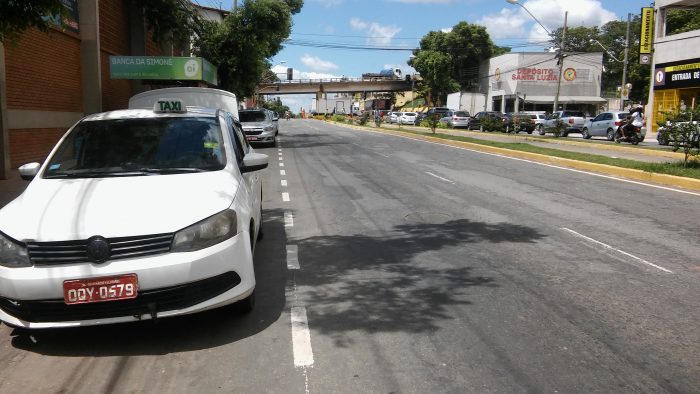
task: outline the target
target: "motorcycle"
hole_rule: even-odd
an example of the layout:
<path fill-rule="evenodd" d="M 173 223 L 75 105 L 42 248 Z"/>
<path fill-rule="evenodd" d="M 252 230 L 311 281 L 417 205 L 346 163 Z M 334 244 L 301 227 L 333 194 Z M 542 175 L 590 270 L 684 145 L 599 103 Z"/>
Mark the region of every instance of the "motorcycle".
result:
<path fill-rule="evenodd" d="M 636 145 L 642 140 L 641 131 L 641 127 L 637 126 L 632 126 L 632 130 L 626 130 L 623 136 L 622 129 L 628 124 L 624 122 L 617 128 L 615 136 L 615 143 L 627 142 Z"/>

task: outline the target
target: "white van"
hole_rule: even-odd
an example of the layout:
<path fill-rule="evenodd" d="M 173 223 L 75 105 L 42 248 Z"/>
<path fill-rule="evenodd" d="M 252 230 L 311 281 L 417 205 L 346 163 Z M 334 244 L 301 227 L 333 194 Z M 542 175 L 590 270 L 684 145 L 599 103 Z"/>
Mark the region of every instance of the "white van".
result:
<path fill-rule="evenodd" d="M 128 106 L 129 109 L 145 109 L 152 110 L 156 101 L 166 98 L 183 100 L 187 105 L 191 106 L 223 109 L 235 116 L 236 120 L 239 118 L 238 107 L 238 103 L 235 94 L 227 91 L 212 88 L 190 87 L 176 87 L 170 88 L 156 89 L 140 93 L 130 98 Z"/>

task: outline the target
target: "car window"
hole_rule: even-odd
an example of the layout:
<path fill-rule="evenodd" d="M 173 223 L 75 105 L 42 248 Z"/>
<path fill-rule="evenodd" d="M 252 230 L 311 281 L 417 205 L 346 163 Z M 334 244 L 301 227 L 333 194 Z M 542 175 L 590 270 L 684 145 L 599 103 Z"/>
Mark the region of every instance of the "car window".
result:
<path fill-rule="evenodd" d="M 457 111 L 454 113 L 458 116 L 463 117 L 468 117 L 469 115 L 469 113 L 465 111 Z"/>
<path fill-rule="evenodd" d="M 591 121 L 595 122 L 600 121 L 604 119 L 604 115 L 606 114 L 603 113 L 598 115 Z"/>
<path fill-rule="evenodd" d="M 240 164 L 245 156 L 248 152 L 250 148 L 246 138 L 242 135 L 244 134 L 241 128 L 239 122 L 238 124 L 229 113 L 226 117 L 226 125 L 232 141 L 235 145 L 234 149 L 236 154 L 237 161 Z"/>
<path fill-rule="evenodd" d="M 83 174 L 87 176 L 91 173 L 115 174 L 149 170 L 181 169 L 220 170 L 225 166 L 225 153 L 221 130 L 214 117 L 159 117 L 153 118 L 104 119 L 80 122 L 71 131 L 50 160 L 44 176 L 57 175 L 69 171 L 72 176 Z"/>
<path fill-rule="evenodd" d="M 266 112 L 262 111 L 239 111 L 239 118 L 240 122 L 261 122 L 266 121 L 268 117 Z"/>
<path fill-rule="evenodd" d="M 606 120 L 612 120 L 613 116 L 612 117 L 612 113 L 606 113 L 602 114 L 604 115 L 603 119 Z"/>

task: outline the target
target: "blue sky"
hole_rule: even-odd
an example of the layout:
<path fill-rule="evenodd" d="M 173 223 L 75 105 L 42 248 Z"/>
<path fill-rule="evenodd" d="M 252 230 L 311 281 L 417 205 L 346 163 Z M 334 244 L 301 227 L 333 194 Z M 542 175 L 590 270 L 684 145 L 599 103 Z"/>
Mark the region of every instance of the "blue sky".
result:
<path fill-rule="evenodd" d="M 539 51 L 544 49 L 547 34 L 522 7 L 510 4 L 503 0 L 305 0 L 303 10 L 295 16 L 290 41 L 280 53 L 271 59 L 275 72 L 284 72 L 288 66 L 294 68 L 294 78 L 358 77 L 367 72 L 378 72 L 384 68 L 401 67 L 406 74 L 413 71 L 406 63 L 411 53 L 410 49 L 418 46 L 421 38 L 430 31 L 447 30 L 461 21 L 486 26 L 491 38 L 497 45 L 514 47 L 513 51 Z M 563 25 L 564 12 L 568 10 L 568 26 L 599 26 L 611 20 L 626 20 L 628 13 L 639 14 L 641 7 L 651 6 L 648 0 L 521 0 L 518 2 L 529 10 L 550 32 Z M 310 97 L 281 96 L 283 102 L 296 112 L 301 107 L 310 109 Z M 194 2 L 206 7 L 231 9 L 232 1 L 198 0 Z M 326 48 L 330 45 L 375 48 L 390 48 L 396 50 L 369 50 Z"/>

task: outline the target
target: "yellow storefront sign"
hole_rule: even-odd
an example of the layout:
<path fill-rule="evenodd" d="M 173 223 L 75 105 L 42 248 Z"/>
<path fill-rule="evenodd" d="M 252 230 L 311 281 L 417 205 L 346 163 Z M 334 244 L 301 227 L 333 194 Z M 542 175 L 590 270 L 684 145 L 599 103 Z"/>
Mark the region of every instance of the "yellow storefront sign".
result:
<path fill-rule="evenodd" d="M 642 9 L 641 24 L 640 41 L 639 54 L 651 54 L 652 52 L 653 35 L 654 13 L 654 7 L 643 7 Z"/>

